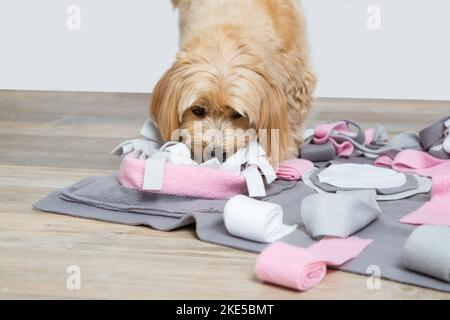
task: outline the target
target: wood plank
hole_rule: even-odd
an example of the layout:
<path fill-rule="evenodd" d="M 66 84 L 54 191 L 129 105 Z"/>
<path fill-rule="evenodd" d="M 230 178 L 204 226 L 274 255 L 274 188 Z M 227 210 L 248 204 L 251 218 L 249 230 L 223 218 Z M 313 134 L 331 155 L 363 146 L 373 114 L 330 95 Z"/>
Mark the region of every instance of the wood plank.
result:
<path fill-rule="evenodd" d="M 87 168 L 110 169 L 117 168 L 120 162 L 120 158 L 109 154 L 112 149 L 118 144 L 118 140 L 114 138 L 64 137 L 50 136 L 38 136 L 32 137 L 19 134 L 2 134 L 0 141 L 0 164 L 31 166 L 43 166 L 63 168 Z"/>

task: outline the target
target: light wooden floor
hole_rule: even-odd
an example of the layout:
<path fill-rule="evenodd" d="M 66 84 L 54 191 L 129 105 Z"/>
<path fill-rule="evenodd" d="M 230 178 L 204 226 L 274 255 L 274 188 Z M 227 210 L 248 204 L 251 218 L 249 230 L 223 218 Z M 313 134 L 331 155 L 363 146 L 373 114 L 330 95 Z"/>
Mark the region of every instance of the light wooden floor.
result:
<path fill-rule="evenodd" d="M 119 142 L 127 138 L 136 136 L 147 114 L 148 94 L 65 93 L 0 91 L 0 298 L 111 298 L 194 299 L 200 298 L 223 299 L 239 298 L 254 299 L 334 299 L 338 298 L 399 299 L 443 298 L 448 299 L 450 295 L 430 290 L 384 281 L 380 290 L 368 290 L 366 284 L 368 278 L 332 270 L 322 284 L 308 292 L 300 293 L 260 283 L 254 278 L 253 269 L 256 255 L 202 242 L 196 239 L 192 227 L 168 233 L 156 231 L 143 227 L 132 227 L 35 212 L 30 208 L 33 203 L 55 189 L 69 185 L 86 176 L 108 174 L 116 170 L 120 159 L 109 155 L 109 151 Z M 315 111 L 309 121 L 310 126 L 323 121 L 350 118 L 367 127 L 381 121 L 391 133 L 409 130 L 417 130 L 450 112 L 450 102 L 367 101 L 326 99 L 317 101 Z M 68 265 L 78 265 L 81 269 L 81 290 L 67 290 L 66 285 Z"/>

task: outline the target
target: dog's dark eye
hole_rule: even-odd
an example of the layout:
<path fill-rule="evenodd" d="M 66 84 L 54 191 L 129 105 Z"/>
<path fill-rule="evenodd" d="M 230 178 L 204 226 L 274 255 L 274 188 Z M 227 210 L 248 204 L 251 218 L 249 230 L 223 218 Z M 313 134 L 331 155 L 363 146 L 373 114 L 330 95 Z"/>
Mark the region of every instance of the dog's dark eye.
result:
<path fill-rule="evenodd" d="M 205 108 L 201 107 L 193 107 L 192 110 L 193 114 L 197 116 L 201 117 L 205 116 L 206 111 Z"/>
<path fill-rule="evenodd" d="M 234 113 L 233 111 L 232 118 L 234 119 L 238 119 L 242 117 L 243 117 L 242 114 L 236 111 Z"/>

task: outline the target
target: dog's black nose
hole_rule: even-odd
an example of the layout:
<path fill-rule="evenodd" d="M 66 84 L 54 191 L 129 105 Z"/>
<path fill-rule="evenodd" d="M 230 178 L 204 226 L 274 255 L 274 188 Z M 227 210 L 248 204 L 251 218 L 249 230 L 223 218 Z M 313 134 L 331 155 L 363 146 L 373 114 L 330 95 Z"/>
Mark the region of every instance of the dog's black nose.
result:
<path fill-rule="evenodd" d="M 224 152 L 222 154 L 222 161 L 225 161 L 227 158 L 227 154 L 228 153 Z"/>
<path fill-rule="evenodd" d="M 214 158 L 215 158 L 216 154 L 216 150 L 215 152 L 214 148 L 211 152 L 211 157 Z"/>

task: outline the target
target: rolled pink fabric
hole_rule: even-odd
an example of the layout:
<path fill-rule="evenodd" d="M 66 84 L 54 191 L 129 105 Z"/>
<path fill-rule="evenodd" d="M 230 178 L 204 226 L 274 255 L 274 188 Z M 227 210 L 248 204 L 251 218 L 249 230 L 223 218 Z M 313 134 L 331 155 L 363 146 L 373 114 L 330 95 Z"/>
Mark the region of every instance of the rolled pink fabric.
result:
<path fill-rule="evenodd" d="M 354 236 L 345 239 L 327 238 L 313 245 L 306 249 L 290 245 L 283 242 L 277 242 L 267 247 L 257 258 L 256 263 L 255 271 L 257 278 L 263 281 L 287 287 L 301 291 L 305 291 L 313 287 L 322 281 L 326 275 L 327 265 L 337 266 L 341 265 L 360 254 L 373 240 L 367 239 L 362 239 Z"/>
<path fill-rule="evenodd" d="M 268 247 L 258 256 L 255 270 L 257 278 L 263 281 L 295 289 L 302 291 L 306 291 L 321 282 L 326 275 L 326 263 L 309 253 L 307 249 L 297 247 L 281 242 L 276 242 Z"/>
<path fill-rule="evenodd" d="M 397 154 L 390 164 L 393 170 L 404 172 L 415 173 L 422 176 L 433 177 L 433 176 L 446 174 L 450 172 L 450 160 L 445 160 L 436 158 L 425 152 L 414 150 L 404 150 Z M 376 160 L 375 165 L 389 165 L 388 156 L 382 156 Z"/>
<path fill-rule="evenodd" d="M 420 225 L 424 224 L 437 225 L 443 225 L 450 226 L 450 172 L 444 175 L 436 175 L 432 177 L 432 198 L 418 209 L 407 215 L 400 220 L 401 223 Z"/>
<path fill-rule="evenodd" d="M 314 165 L 311 161 L 303 159 L 290 159 L 292 160 L 287 160 L 280 163 L 279 167 L 277 168 L 276 173 L 277 177 L 281 180 L 290 181 L 297 181 L 301 179 L 304 175 L 314 169 Z"/>
<path fill-rule="evenodd" d="M 322 144 L 326 142 L 329 138 L 333 130 L 342 133 L 348 133 L 349 129 L 347 123 L 344 121 L 338 121 L 340 122 L 333 123 L 323 124 L 316 126 L 315 130 L 314 139 L 314 143 L 318 144 Z"/>
<path fill-rule="evenodd" d="M 164 169 L 164 176 L 163 185 L 161 190 L 150 190 L 153 193 L 195 197 L 205 199 L 228 199 L 239 194 L 243 194 L 247 192 L 247 187 L 245 179 L 242 175 L 238 175 L 234 173 L 216 169 L 188 165 L 174 164 L 166 161 Z M 121 184 L 127 187 L 140 190 L 143 190 L 143 186 L 145 167 L 145 160 L 137 159 L 133 152 L 123 158 L 118 175 L 118 179 Z"/>

